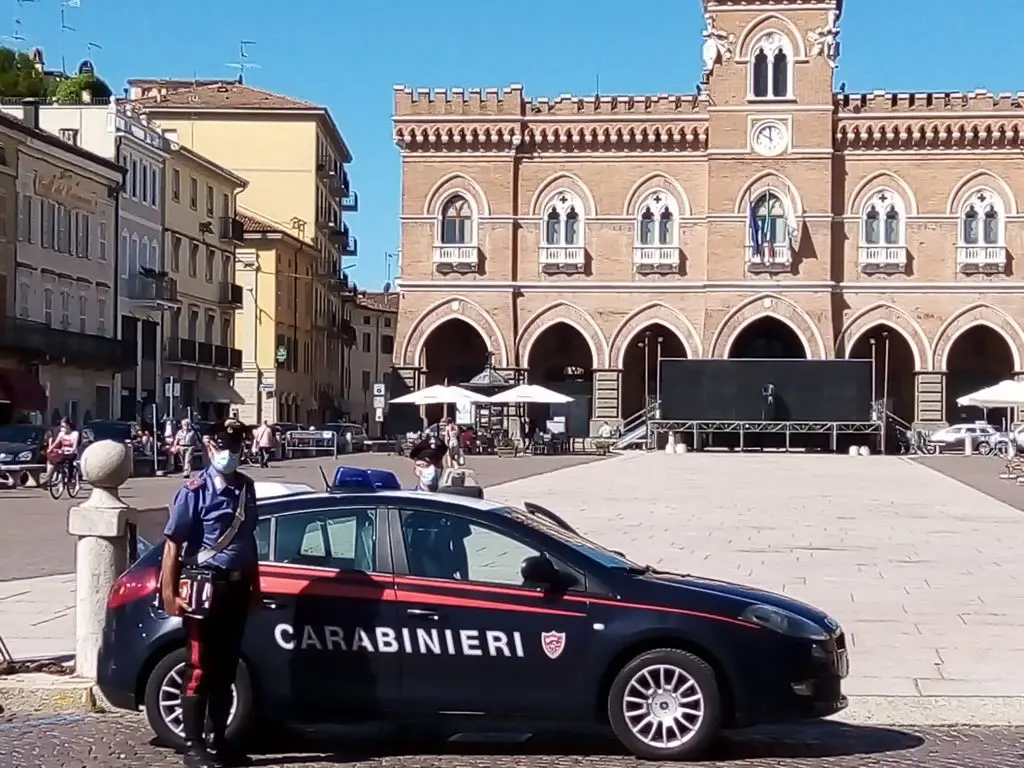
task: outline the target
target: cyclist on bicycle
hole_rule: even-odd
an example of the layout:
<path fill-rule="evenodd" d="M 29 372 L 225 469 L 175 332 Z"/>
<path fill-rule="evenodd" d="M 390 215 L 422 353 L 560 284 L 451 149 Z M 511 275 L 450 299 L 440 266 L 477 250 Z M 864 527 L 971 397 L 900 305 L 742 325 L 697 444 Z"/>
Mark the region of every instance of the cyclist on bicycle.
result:
<path fill-rule="evenodd" d="M 77 455 L 80 441 L 80 433 L 68 418 L 61 418 L 59 430 L 51 440 L 46 453 L 48 463 L 47 470 L 47 479 L 52 478 L 54 472 L 60 469 L 66 461 L 75 459 Z"/>

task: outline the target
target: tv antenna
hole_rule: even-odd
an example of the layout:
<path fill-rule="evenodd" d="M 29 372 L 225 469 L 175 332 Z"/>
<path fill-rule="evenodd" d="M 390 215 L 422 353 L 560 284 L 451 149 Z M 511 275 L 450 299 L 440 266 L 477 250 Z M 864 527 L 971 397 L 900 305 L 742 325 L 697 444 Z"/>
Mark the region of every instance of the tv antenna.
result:
<path fill-rule="evenodd" d="M 14 29 L 12 34 L 3 37 L 4 40 L 17 44 L 25 41 L 26 37 L 21 34 L 21 20 L 17 18 L 13 19 Z"/>
<path fill-rule="evenodd" d="M 62 8 L 60 16 L 61 22 L 61 32 L 74 31 L 78 31 L 73 27 L 66 23 L 66 18 L 64 9 Z"/>
<path fill-rule="evenodd" d="M 93 61 L 95 52 L 103 49 L 102 45 L 92 42 L 87 42 L 87 59 Z"/>
<path fill-rule="evenodd" d="M 248 69 L 259 69 L 259 64 L 249 61 L 248 47 L 256 44 L 256 41 L 246 40 L 239 41 L 239 60 L 236 62 L 228 63 L 224 65 L 239 70 L 238 83 L 244 83 L 245 74 Z"/>

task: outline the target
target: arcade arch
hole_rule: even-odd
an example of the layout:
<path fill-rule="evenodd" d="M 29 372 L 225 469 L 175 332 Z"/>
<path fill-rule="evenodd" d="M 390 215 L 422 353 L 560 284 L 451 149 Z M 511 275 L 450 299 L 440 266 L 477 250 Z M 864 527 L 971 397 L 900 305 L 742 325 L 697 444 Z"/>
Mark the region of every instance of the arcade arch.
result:
<path fill-rule="evenodd" d="M 774 314 L 763 314 L 750 320 L 736 331 L 728 341 L 725 351 L 725 356 L 731 359 L 808 359 L 810 355 L 807 342 L 789 322 Z"/>
<path fill-rule="evenodd" d="M 1012 409 L 984 409 L 959 406 L 956 401 L 961 396 L 1013 377 L 1015 366 L 1015 351 L 1009 339 L 1001 332 L 987 323 L 978 322 L 963 329 L 950 342 L 946 352 L 945 419 L 949 424 L 986 419 L 997 427 L 1008 426 L 1013 419 Z"/>
<path fill-rule="evenodd" d="M 877 322 L 860 331 L 850 344 L 847 359 L 872 360 L 873 380 L 873 398 L 876 402 L 885 399 L 887 411 L 909 426 L 915 421 L 915 349 L 905 331 L 889 323 Z"/>
<path fill-rule="evenodd" d="M 463 318 L 449 317 L 428 332 L 423 342 L 420 363 L 423 369 L 422 387 L 440 384 L 455 385 L 464 384 L 482 371 L 487 364 L 490 351 L 487 340 L 478 328 Z M 434 423 L 444 415 L 444 405 L 426 407 L 427 423 Z"/>
<path fill-rule="evenodd" d="M 600 363 L 596 360 L 591 340 L 573 323 L 556 319 L 533 336 L 525 356 L 528 382 L 542 386 L 573 398 L 573 402 L 563 405 L 527 405 L 526 412 L 531 432 L 538 430 L 545 431 L 549 419 L 561 417 L 565 418 L 565 433 L 570 437 L 584 437 L 588 435 L 593 393 L 593 372 Z"/>

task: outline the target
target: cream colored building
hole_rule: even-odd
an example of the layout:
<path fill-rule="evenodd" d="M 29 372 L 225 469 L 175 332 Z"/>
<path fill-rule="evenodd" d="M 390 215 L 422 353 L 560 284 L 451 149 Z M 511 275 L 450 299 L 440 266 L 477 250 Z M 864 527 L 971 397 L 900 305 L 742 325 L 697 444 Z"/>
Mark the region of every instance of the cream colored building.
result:
<path fill-rule="evenodd" d="M 165 269 L 177 282 L 179 305 L 171 311 L 163 327 L 165 387 L 176 415 L 187 413 L 209 420 L 226 417 L 232 406 L 239 407 L 244 401 L 234 388 L 233 377 L 242 368 L 242 350 L 236 345 L 235 328 L 243 303 L 243 291 L 236 279 L 235 249 L 243 240 L 242 222 L 236 216 L 236 197 L 247 186 L 243 178 L 180 144 L 173 143 L 165 167 Z"/>
<path fill-rule="evenodd" d="M 354 303 L 349 309 L 354 341 L 349 351 L 348 363 L 344 373 L 344 392 L 350 407 L 349 417 L 355 422 L 365 424 L 371 436 L 379 436 L 381 428 L 374 405 L 373 384 L 386 384 L 390 377 L 393 363 L 398 312 L 398 294 L 393 292 L 369 292 L 359 291 Z"/>
<path fill-rule="evenodd" d="M 342 280 L 342 259 L 357 256 L 357 242 L 342 219 L 343 212 L 357 209 L 357 196 L 350 186 L 345 166 L 352 156 L 331 116 L 326 108 L 231 81 L 129 80 L 131 103 L 164 129 L 167 136 L 248 180 L 248 187 L 239 195 L 238 206 L 253 226 L 245 231 L 246 253 L 239 256 L 246 307 L 236 331 L 236 345 L 243 350 L 242 370 L 235 375 L 235 387 L 246 403 L 244 413 L 251 417 L 272 414 L 281 421 L 322 421 L 337 418 L 348 408 L 342 396 L 343 340 L 338 328 L 352 292 Z M 253 295 L 259 295 L 252 307 L 247 306 Z"/>
<path fill-rule="evenodd" d="M 25 109 L 25 141 L 20 146 L 18 164 L 16 334 L 6 345 L 15 345 L 26 370 L 35 371 L 48 399 L 48 418 L 65 415 L 79 421 L 110 417 L 115 406 L 115 375 L 135 368 L 135 352 L 116 338 L 116 256 L 114 238 L 116 202 L 124 172 L 118 164 L 39 129 L 37 112 Z"/>

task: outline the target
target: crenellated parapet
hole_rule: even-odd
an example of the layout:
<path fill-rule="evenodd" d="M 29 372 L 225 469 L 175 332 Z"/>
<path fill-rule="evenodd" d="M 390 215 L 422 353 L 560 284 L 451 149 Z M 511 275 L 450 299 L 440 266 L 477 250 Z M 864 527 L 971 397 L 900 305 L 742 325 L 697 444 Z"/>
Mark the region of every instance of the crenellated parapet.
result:
<path fill-rule="evenodd" d="M 966 116 L 964 120 L 928 120 L 925 115 L 920 119 L 883 120 L 879 115 L 877 120 L 838 120 L 835 150 L 867 150 L 888 151 L 934 149 L 1021 149 L 1024 133 L 1024 114 L 1017 119 L 997 119 Z"/>
<path fill-rule="evenodd" d="M 1024 92 L 995 94 L 983 89 L 968 93 L 958 92 L 936 93 L 889 93 L 882 91 L 867 93 L 838 93 L 835 97 L 835 106 L 840 116 L 852 115 L 917 112 L 924 113 L 944 113 L 948 112 L 979 113 L 999 112 L 1003 113 L 1024 112 Z"/>
<path fill-rule="evenodd" d="M 690 95 L 558 97 L 529 100 L 523 97 L 522 86 L 513 85 L 503 89 L 478 89 L 416 90 L 402 86 L 395 86 L 394 140 L 403 151 L 448 153 L 460 152 L 556 151 L 560 152 L 699 151 L 707 148 L 707 102 Z"/>

